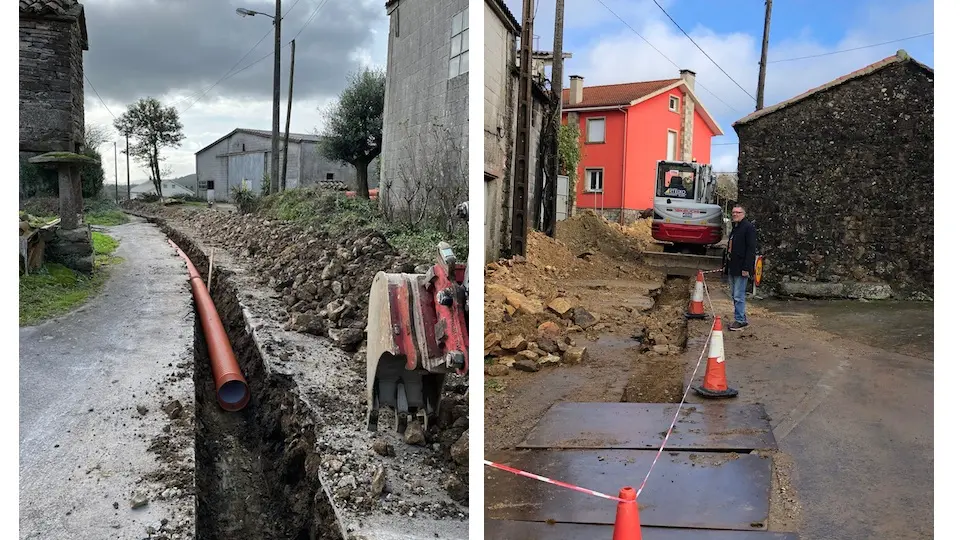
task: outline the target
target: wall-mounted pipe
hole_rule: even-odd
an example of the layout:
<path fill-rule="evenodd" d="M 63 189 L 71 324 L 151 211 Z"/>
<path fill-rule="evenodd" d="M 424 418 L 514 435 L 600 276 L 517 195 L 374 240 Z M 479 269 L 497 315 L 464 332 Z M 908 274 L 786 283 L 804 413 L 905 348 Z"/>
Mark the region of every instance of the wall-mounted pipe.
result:
<path fill-rule="evenodd" d="M 186 263 L 189 274 L 193 294 L 197 307 L 210 358 L 218 402 L 223 409 L 232 412 L 242 410 L 249 401 L 250 395 L 248 385 L 240 369 L 223 325 L 209 292 L 204 284 L 201 276 L 189 258 L 171 239 L 167 240 Z"/>

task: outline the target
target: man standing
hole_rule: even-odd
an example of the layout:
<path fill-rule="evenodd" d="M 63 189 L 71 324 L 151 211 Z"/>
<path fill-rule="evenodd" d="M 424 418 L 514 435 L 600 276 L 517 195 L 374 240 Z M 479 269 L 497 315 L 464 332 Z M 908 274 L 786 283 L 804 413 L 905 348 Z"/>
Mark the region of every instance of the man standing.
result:
<path fill-rule="evenodd" d="M 727 249 L 727 259 L 725 270 L 729 278 L 731 293 L 734 305 L 734 322 L 727 327 L 732 331 L 739 331 L 748 326 L 746 315 L 746 288 L 748 281 L 752 276 L 755 268 L 756 248 L 756 231 L 752 222 L 745 220 L 745 208 L 741 205 L 735 205 L 732 211 L 732 220 L 734 225 L 729 237 Z"/>

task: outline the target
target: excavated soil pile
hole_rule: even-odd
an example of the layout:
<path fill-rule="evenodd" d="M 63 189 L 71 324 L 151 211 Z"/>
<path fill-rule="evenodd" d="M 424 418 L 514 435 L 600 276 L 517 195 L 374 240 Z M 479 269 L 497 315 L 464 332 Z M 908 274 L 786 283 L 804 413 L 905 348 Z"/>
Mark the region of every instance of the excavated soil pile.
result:
<path fill-rule="evenodd" d="M 640 251 L 662 251 L 661 247 L 653 242 L 650 230 L 652 219 L 648 218 L 625 227 L 609 221 L 592 211 L 586 211 L 576 216 L 557 223 L 557 239 L 577 256 L 590 252 L 599 252 L 615 259 L 627 261 L 638 261 Z"/>
<path fill-rule="evenodd" d="M 664 281 L 663 273 L 638 265 L 633 259 L 638 243 L 626 235 L 616 226 L 591 214 L 577 217 L 572 225 L 564 221 L 561 235 L 571 239 L 579 248 L 571 250 L 566 243 L 533 231 L 528 235 L 527 256 L 487 264 L 485 275 L 485 353 L 488 358 L 487 375 L 505 375 L 511 367 L 525 371 L 538 371 L 541 367 L 563 363 L 580 363 L 585 355 L 584 341 L 594 341 L 603 332 L 629 332 L 636 336 L 642 351 L 654 350 L 661 355 L 678 353 L 683 343 L 676 322 L 673 301 L 668 309 L 654 309 Z M 619 250 L 586 250 L 582 247 L 597 245 L 620 246 Z M 590 236 L 609 239 L 596 243 Z M 618 258 L 607 253 L 620 253 Z"/>

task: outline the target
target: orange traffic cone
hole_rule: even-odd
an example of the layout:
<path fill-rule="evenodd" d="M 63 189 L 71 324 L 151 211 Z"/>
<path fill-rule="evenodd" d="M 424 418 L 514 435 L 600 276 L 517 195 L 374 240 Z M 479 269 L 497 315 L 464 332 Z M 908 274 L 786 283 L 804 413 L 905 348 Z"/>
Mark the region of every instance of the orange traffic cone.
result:
<path fill-rule="evenodd" d="M 735 397 L 739 394 L 736 389 L 728 387 L 725 372 L 725 358 L 723 342 L 721 317 L 716 316 L 710 340 L 707 366 L 703 385 L 695 388 L 696 392 L 704 397 L 717 398 Z"/>
<path fill-rule="evenodd" d="M 698 270 L 697 278 L 693 295 L 690 300 L 688 310 L 685 316 L 688 319 L 705 319 L 706 315 L 704 311 L 703 301 L 704 293 L 704 279 L 703 272 Z"/>
<path fill-rule="evenodd" d="M 636 502 L 636 493 L 634 489 L 630 487 L 625 487 L 620 490 L 619 498 L 630 502 L 618 502 L 615 522 L 614 527 L 613 540 L 642 540 L 638 506 Z"/>

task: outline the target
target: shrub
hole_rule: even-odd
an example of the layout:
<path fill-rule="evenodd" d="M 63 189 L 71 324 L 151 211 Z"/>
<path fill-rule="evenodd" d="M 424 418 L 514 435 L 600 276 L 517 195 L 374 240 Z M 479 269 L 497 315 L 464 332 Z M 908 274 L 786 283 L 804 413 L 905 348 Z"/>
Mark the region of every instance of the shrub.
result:
<path fill-rule="evenodd" d="M 249 189 L 242 185 L 240 186 L 236 186 L 231 189 L 231 193 L 236 207 L 239 213 L 244 214 L 255 212 L 257 209 L 259 201 L 258 197 Z"/>

